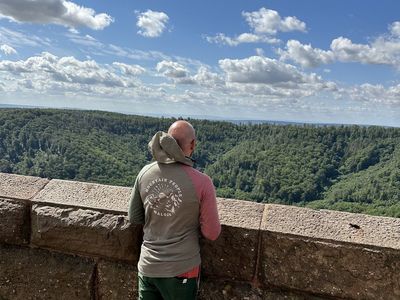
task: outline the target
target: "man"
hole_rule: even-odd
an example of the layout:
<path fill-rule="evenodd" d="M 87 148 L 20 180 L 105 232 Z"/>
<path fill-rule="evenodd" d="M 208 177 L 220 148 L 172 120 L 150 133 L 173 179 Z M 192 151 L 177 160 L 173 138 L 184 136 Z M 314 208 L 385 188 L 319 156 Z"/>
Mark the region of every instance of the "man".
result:
<path fill-rule="evenodd" d="M 137 176 L 130 200 L 128 214 L 130 222 L 144 224 L 143 230 L 144 234 L 140 257 L 138 264 L 139 278 L 139 299 L 158 299 L 171 300 L 192 299 L 196 298 L 200 266 L 199 234 L 210 240 L 217 240 L 221 230 L 216 203 L 215 189 L 211 180 L 208 176 L 194 169 L 191 157 L 196 145 L 195 131 L 190 123 L 181 120 L 172 124 L 167 133 L 157 132 L 149 143 L 149 147 L 155 161 L 142 169 Z"/>

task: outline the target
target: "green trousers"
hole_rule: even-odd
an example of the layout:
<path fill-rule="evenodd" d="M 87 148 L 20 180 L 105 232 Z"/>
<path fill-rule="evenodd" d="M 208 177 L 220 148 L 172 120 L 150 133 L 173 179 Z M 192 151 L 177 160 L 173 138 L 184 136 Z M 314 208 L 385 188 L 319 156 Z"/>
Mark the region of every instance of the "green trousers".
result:
<path fill-rule="evenodd" d="M 189 278 L 189 279 L 173 277 L 171 278 L 154 278 L 143 276 L 140 272 L 138 276 L 139 296 L 139 300 L 195 300 L 197 296 L 198 280 L 197 278 Z"/>

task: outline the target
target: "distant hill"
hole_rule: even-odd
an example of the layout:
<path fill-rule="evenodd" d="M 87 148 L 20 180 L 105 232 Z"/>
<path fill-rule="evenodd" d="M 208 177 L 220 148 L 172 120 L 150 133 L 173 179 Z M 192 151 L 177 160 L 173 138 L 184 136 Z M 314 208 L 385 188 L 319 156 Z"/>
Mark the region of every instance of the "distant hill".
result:
<path fill-rule="evenodd" d="M 253 124 L 235 124 L 231 122 L 200 120 L 191 120 L 197 130 L 198 146 L 195 153 L 196 167 L 210 175 L 214 182 L 219 196 L 262 202 L 270 202 L 349 211 L 400 217 L 400 129 L 395 128 L 348 126 L 332 126 Z M 5 172 L 55 178 L 95 182 L 115 185 L 132 186 L 137 173 L 151 158 L 146 144 L 157 130 L 166 130 L 175 119 L 138 116 L 95 111 L 40 109 L 0 109 L 0 172 Z"/>
<path fill-rule="evenodd" d="M 0 104 L 0 108 L 40 108 L 37 106 L 23 105 L 7 104 Z"/>
<path fill-rule="evenodd" d="M 353 124 L 331 123 L 309 122 L 282 121 L 280 120 L 255 120 L 251 119 L 235 120 L 231 120 L 227 119 L 223 121 L 227 121 L 240 125 L 244 124 L 253 125 L 261 124 L 280 125 L 296 125 L 298 126 L 309 125 L 317 127 L 327 127 L 332 126 L 336 127 L 349 126 L 361 126 L 363 127 L 374 126 L 376 125 L 362 124 Z M 389 126 L 382 126 L 385 127 L 391 127 Z"/>
<path fill-rule="evenodd" d="M 239 120 L 241 119 L 229 120 L 230 119 L 226 120 L 229 121 L 235 124 L 241 125 L 244 124 L 252 125 L 263 124 L 282 125 L 304 125 L 304 123 L 295 122 L 287 121 L 283 121 L 265 120 L 257 120 L 247 119 Z"/>

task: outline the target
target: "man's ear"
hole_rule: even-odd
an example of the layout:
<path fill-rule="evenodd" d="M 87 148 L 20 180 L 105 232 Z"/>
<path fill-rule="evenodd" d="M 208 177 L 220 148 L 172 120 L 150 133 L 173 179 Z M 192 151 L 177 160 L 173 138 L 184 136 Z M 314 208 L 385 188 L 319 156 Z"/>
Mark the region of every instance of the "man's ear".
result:
<path fill-rule="evenodd" d="M 191 154 L 190 157 L 193 153 L 196 145 L 196 142 L 194 138 L 190 143 L 190 148 Z"/>

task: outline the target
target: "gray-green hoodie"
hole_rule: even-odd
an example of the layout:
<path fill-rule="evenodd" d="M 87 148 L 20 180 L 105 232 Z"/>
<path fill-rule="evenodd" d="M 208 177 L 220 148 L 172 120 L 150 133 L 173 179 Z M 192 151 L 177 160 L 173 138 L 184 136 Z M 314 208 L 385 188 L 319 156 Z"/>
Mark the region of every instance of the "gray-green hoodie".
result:
<path fill-rule="evenodd" d="M 163 132 L 157 132 L 149 143 L 149 147 L 156 161 L 146 166 L 139 172 L 132 192 L 128 214 L 131 222 L 144 224 L 144 235 L 138 267 L 139 272 L 145 276 L 152 277 L 172 277 L 183 273 L 200 264 L 199 229 L 199 201 L 194 184 L 187 172 L 185 172 L 185 167 L 193 165 L 192 159 L 186 157 L 173 137 Z"/>

